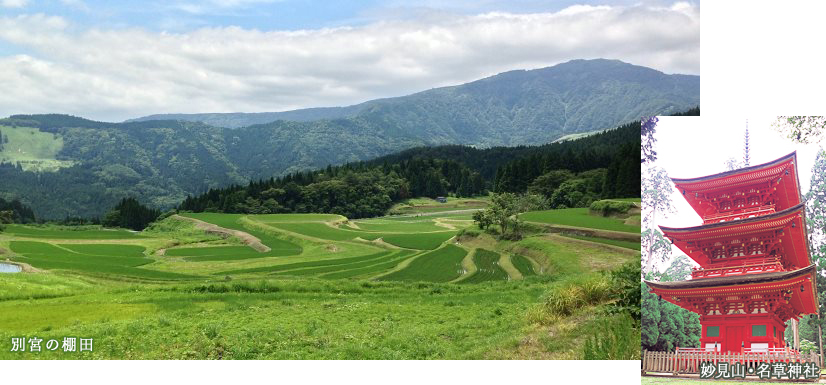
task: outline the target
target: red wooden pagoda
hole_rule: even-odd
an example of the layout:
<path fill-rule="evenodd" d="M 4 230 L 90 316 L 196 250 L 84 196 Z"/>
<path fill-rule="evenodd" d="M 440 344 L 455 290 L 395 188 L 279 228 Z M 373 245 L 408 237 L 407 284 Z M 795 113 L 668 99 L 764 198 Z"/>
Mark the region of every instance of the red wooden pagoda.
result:
<path fill-rule="evenodd" d="M 694 179 L 672 179 L 678 189 L 703 220 L 704 225 L 687 228 L 660 227 L 665 236 L 675 245 L 700 265 L 689 280 L 676 282 L 646 282 L 651 290 L 662 299 L 699 314 L 702 327 L 701 348 L 708 351 L 731 352 L 772 352 L 785 347 L 784 336 L 786 321 L 818 311 L 814 267 L 810 261 L 805 219 L 796 166 L 796 152 L 768 163 Z"/>

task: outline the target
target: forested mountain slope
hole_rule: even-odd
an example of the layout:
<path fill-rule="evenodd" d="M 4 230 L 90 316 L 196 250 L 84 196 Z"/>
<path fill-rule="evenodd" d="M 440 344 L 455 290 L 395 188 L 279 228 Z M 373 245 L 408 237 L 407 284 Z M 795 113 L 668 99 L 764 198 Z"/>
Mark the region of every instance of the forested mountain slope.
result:
<path fill-rule="evenodd" d="M 575 60 L 543 69 L 510 71 L 462 85 L 432 89 L 403 97 L 380 99 L 346 107 L 314 108 L 281 112 L 241 113 L 167 114 L 149 116 L 135 119 L 139 121 L 162 119 L 198 121 L 217 126 L 235 128 L 259 124 L 286 130 L 303 128 L 318 131 L 327 127 L 348 132 L 353 126 L 380 135 L 416 140 L 423 144 L 455 143 L 485 146 L 545 143 L 568 134 L 609 128 L 638 119 L 642 115 L 677 113 L 699 105 L 699 77 L 688 75 L 667 75 L 655 70 L 614 60 L 596 59 L 592 60 Z M 311 124 L 292 125 L 286 122 L 302 122 Z M 313 122 L 327 119 L 334 122 Z"/>
<path fill-rule="evenodd" d="M 567 134 L 615 127 L 647 115 L 684 111 L 699 103 L 699 77 L 665 74 L 646 68 L 609 60 L 578 60 L 539 70 L 513 71 L 459 86 L 435 89 L 404 97 L 379 100 L 341 109 L 341 118 L 304 121 L 280 121 L 231 129 L 193 121 L 153 120 L 118 123 L 99 122 L 66 115 L 16 115 L 0 120 L 0 131 L 5 139 L 0 152 L 0 199 L 18 199 L 33 209 L 38 218 L 63 218 L 67 216 L 100 216 L 123 197 L 131 196 L 152 207 L 165 209 L 177 206 L 185 197 L 216 188 L 335 165 L 367 160 L 415 147 L 454 144 L 482 148 L 547 143 Z M 491 184 L 499 166 L 485 165 L 486 159 L 479 159 L 480 164 L 467 165 Z M 298 114 L 309 119 L 313 113 L 336 117 L 339 112 L 320 109 Z"/>

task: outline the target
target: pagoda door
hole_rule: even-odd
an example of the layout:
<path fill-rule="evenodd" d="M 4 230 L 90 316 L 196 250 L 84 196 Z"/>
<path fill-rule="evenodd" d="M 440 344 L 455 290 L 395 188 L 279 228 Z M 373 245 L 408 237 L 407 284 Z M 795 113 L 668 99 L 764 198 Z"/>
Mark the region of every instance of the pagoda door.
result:
<path fill-rule="evenodd" d="M 722 350 L 724 351 L 739 352 L 741 351 L 741 344 L 743 340 L 743 326 L 727 326 L 726 329 L 725 345 Z"/>

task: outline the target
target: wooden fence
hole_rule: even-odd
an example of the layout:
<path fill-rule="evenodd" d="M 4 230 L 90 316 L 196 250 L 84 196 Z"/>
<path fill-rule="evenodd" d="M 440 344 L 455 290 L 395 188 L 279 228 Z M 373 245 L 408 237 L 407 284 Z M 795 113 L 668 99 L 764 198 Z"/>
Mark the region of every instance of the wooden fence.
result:
<path fill-rule="evenodd" d="M 671 373 L 675 375 L 682 374 L 699 374 L 701 362 L 713 362 L 715 366 L 719 362 L 727 362 L 731 364 L 737 362 L 748 367 L 756 367 L 761 362 L 812 362 L 820 366 L 820 356 L 814 352 L 807 354 L 792 351 L 786 352 L 758 353 L 735 353 L 731 352 L 721 353 L 710 351 L 690 351 L 670 352 L 646 351 L 643 354 L 641 362 L 643 374 L 651 372 Z"/>

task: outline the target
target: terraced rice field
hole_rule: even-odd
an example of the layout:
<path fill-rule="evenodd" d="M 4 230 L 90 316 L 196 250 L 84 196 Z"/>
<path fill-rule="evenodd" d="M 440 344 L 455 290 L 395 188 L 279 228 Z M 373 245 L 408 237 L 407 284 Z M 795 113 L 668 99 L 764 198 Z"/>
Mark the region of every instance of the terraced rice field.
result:
<path fill-rule="evenodd" d="M 370 255 L 372 258 L 350 263 L 342 264 L 336 264 L 296 270 L 290 270 L 279 274 L 300 276 L 309 275 L 320 275 L 324 278 L 339 278 L 362 275 L 374 272 L 380 272 L 394 267 L 413 252 L 408 250 L 393 252 L 388 251 Z"/>
<path fill-rule="evenodd" d="M 396 267 L 402 262 L 417 252 L 406 250 L 401 250 L 391 255 L 391 258 L 387 258 L 383 261 L 378 263 L 372 264 L 363 267 L 351 268 L 355 265 L 347 265 L 348 269 L 321 275 L 322 278 L 334 279 L 363 277 L 361 278 L 371 277 Z"/>
<path fill-rule="evenodd" d="M 467 253 L 464 249 L 454 245 L 446 245 L 443 247 L 423 254 L 417 257 L 405 268 L 387 275 L 377 278 L 381 280 L 394 281 L 416 281 L 439 282 L 448 282 L 457 278 L 463 273 L 463 269 L 461 265 L 462 260 Z"/>
<path fill-rule="evenodd" d="M 635 242 L 609 239 L 595 237 L 581 236 L 569 234 L 564 234 L 564 236 L 571 238 L 583 240 L 591 242 L 601 243 L 630 249 L 635 250 L 640 250 L 641 248 L 639 242 Z"/>
<path fill-rule="evenodd" d="M 639 257 L 633 252 L 586 244 L 553 234 L 537 233 L 515 242 L 498 242 L 485 233 L 460 245 L 445 241 L 472 222 L 444 219 L 469 218 L 470 214 L 383 218 L 347 222 L 345 217 L 321 214 L 254 215 L 201 213 L 184 215 L 255 236 L 274 250 L 262 254 L 232 239 L 222 240 L 188 221 L 172 218 L 142 235 L 94 229 L 78 231 L 20 226 L 18 232 L 43 235 L 40 239 L 3 233 L 0 245 L 13 261 L 28 263 L 49 274 L 28 273 L 0 275 L 0 340 L 35 332 L 42 338 L 93 334 L 102 348 L 72 356 L 79 359 L 361 359 L 434 359 L 581 358 L 573 340 L 541 340 L 551 330 L 528 317 L 542 303 L 549 281 L 575 275 L 585 277 Z M 66 358 L 46 351 L 39 355 L 14 353 L 0 349 L 0 359 Z M 599 312 L 594 306 L 559 325 L 572 325 Z M 507 279 L 514 272 L 502 258 L 503 253 L 526 280 Z M 588 332 L 576 324 L 570 334 L 578 337 Z M 520 341 L 535 341 L 526 351 Z M 455 231 L 441 226 L 436 222 L 453 224 Z M 533 277 L 540 267 L 545 278 Z M 385 241 L 371 244 L 356 239 Z"/>
<path fill-rule="evenodd" d="M 247 246 L 218 246 L 214 247 L 188 247 L 171 249 L 166 251 L 165 255 L 174 257 L 181 256 L 187 261 L 221 261 L 258 258 L 273 256 L 278 256 L 279 250 L 268 252 L 259 252 Z M 291 253 L 282 255 L 291 255 Z"/>
<path fill-rule="evenodd" d="M 183 216 L 214 224 L 221 227 L 245 232 L 257 238 L 265 245 L 272 249 L 267 252 L 259 252 L 248 247 L 217 250 L 213 252 L 191 248 L 187 251 L 183 248 L 167 250 L 167 255 L 178 256 L 188 256 L 191 261 L 212 261 L 255 258 L 296 255 L 300 254 L 302 250 L 301 246 L 286 240 L 272 233 L 264 231 L 257 227 L 245 225 L 242 219 L 248 216 L 241 214 L 195 213 L 184 213 Z M 262 215 L 262 217 L 271 218 L 275 215 Z M 290 217 L 295 215 L 286 214 Z"/>
<path fill-rule="evenodd" d="M 573 208 L 569 209 L 563 209 L 540 211 L 528 212 L 520 215 L 521 218 L 527 221 L 568 226 L 580 227 L 632 233 L 640 233 L 641 227 L 639 226 L 625 224 L 623 219 L 614 218 L 589 215 L 588 208 Z"/>
<path fill-rule="evenodd" d="M 153 279 L 170 279 L 193 278 L 188 275 L 139 268 L 154 261 L 143 255 L 144 250 L 143 246 L 112 244 L 62 244 L 56 245 L 42 242 L 26 241 L 10 241 L 11 250 L 23 256 L 19 261 L 27 263 L 37 268 L 72 270 L 98 274 L 110 274 Z"/>
<path fill-rule="evenodd" d="M 4 228 L 4 234 L 18 237 L 29 238 L 60 239 L 93 239 L 98 240 L 121 239 L 136 239 L 145 237 L 137 233 L 120 229 L 116 230 L 104 229 L 96 226 L 86 227 L 50 226 L 40 227 L 9 224 Z"/>
<path fill-rule="evenodd" d="M 537 274 L 533 265 L 526 257 L 519 255 L 511 255 L 510 257 L 512 265 L 525 277 L 535 275 Z"/>
<path fill-rule="evenodd" d="M 392 220 L 366 220 L 356 221 L 352 222 L 361 230 L 377 232 L 422 232 L 445 231 L 446 228 L 435 224 L 432 220 L 418 219 L 415 219 L 406 221 Z"/>
<path fill-rule="evenodd" d="M 473 261 L 478 270 L 468 277 L 459 281 L 459 283 L 466 284 L 480 283 L 487 281 L 508 280 L 509 276 L 499 264 L 500 256 L 498 253 L 483 249 L 477 249 L 473 257 Z"/>
<path fill-rule="evenodd" d="M 323 223 L 311 222 L 304 223 L 270 223 L 269 225 L 275 228 L 315 238 L 334 241 L 346 241 L 360 239 L 371 241 L 381 238 L 385 242 L 403 248 L 423 250 L 431 250 L 436 248 L 455 234 L 455 230 L 446 230 L 442 227 L 438 228 L 439 232 L 415 232 L 411 229 L 401 231 L 406 225 L 394 224 L 369 224 L 370 228 L 379 229 L 386 227 L 392 229 L 399 229 L 397 233 L 389 230 L 373 231 L 356 230 L 344 227 L 333 227 Z"/>

